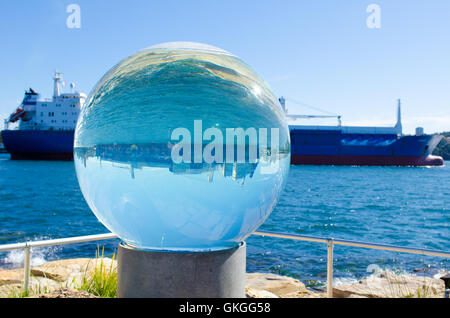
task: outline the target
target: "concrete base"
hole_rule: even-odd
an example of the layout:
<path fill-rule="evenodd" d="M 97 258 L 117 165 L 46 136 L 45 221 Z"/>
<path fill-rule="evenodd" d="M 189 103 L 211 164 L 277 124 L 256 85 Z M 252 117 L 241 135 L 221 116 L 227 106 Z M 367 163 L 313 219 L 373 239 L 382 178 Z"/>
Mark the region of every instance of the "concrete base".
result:
<path fill-rule="evenodd" d="M 245 242 L 238 247 L 225 250 L 209 252 L 163 252 L 138 250 L 123 244 L 119 244 L 118 255 L 118 297 L 125 298 L 245 298 L 246 256 L 246 246 Z"/>

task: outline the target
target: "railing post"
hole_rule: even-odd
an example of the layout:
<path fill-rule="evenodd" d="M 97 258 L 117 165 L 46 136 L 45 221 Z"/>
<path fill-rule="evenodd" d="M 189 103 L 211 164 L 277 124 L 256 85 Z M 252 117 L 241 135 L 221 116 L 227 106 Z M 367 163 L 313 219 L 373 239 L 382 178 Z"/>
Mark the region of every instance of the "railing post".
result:
<path fill-rule="evenodd" d="M 329 298 L 333 298 L 333 249 L 334 245 L 333 243 L 333 239 L 328 239 L 327 246 L 327 297 Z"/>
<path fill-rule="evenodd" d="M 24 249 L 24 273 L 23 292 L 26 293 L 27 293 L 29 289 L 29 285 L 31 266 L 31 249 L 27 244 L 25 248 Z"/>

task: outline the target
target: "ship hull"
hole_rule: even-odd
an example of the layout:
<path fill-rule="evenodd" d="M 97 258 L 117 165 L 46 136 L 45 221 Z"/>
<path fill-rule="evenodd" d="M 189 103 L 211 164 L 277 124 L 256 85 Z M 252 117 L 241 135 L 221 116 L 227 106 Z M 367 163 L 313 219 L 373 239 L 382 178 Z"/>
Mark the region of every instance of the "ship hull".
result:
<path fill-rule="evenodd" d="M 54 131 L 32 130 L 3 130 L 1 133 L 5 149 L 11 154 L 11 159 L 16 160 L 73 160 L 73 149 L 74 131 Z"/>
<path fill-rule="evenodd" d="M 395 156 L 391 157 L 387 156 L 344 156 L 310 155 L 299 155 L 291 154 L 291 164 L 298 165 L 338 165 L 345 166 L 343 165 L 356 166 L 443 166 L 443 159 L 440 157 L 431 155 L 426 157 L 418 156 Z"/>
<path fill-rule="evenodd" d="M 291 163 L 295 165 L 347 165 L 370 166 L 440 166 L 445 163 L 441 157 L 431 155 L 434 149 L 442 138 L 442 136 L 432 135 L 410 136 L 398 136 L 394 134 L 347 134 L 338 129 L 334 130 L 326 130 L 290 129 L 291 141 Z"/>
<path fill-rule="evenodd" d="M 441 157 L 433 156 L 432 152 L 442 138 L 441 136 L 408 136 L 398 137 L 394 135 L 385 135 L 343 134 L 339 131 L 301 130 L 291 129 L 291 163 L 295 165 L 353 165 L 376 166 L 440 166 L 445 163 Z M 2 130 L 2 137 L 5 148 L 11 155 L 11 159 L 18 160 L 73 160 L 73 147 L 74 135 L 73 131 L 10 130 Z"/>

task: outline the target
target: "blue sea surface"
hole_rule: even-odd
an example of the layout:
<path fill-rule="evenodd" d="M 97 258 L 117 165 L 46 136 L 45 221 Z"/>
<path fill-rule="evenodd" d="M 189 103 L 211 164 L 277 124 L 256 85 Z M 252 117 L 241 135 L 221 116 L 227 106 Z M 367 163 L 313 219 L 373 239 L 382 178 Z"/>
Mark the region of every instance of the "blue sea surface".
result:
<path fill-rule="evenodd" d="M 261 230 L 329 237 L 395 245 L 448 251 L 450 240 L 450 161 L 443 167 L 346 167 L 324 166 L 291 166 L 288 182 L 274 211 L 262 226 Z M 0 244 L 104 233 L 108 232 L 89 209 L 79 189 L 73 162 L 21 161 L 11 161 L 8 154 L 0 154 Z M 251 236 L 247 240 L 247 272 L 271 272 L 297 278 L 311 285 L 326 281 L 326 246 L 322 244 L 267 237 Z M 341 246 L 334 246 L 334 267 L 336 279 L 357 279 L 367 275 L 367 267 L 373 263 L 380 267 L 410 272 L 425 271 L 432 274 L 440 270 L 450 270 L 450 259 L 443 258 Z M 119 240 L 109 240 L 69 245 L 34 249 L 32 263 L 36 265 L 46 261 L 65 258 L 94 257 L 97 247 L 104 247 L 106 255 L 113 255 Z M 0 267 L 17 267 L 23 264 L 23 251 L 0 252 Z"/>

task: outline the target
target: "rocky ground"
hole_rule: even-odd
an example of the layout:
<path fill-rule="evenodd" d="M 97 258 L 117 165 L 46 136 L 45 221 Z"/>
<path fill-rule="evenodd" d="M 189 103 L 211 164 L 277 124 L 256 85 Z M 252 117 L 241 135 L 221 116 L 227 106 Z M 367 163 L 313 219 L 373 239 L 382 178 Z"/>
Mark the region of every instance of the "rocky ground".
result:
<path fill-rule="evenodd" d="M 441 298 L 444 294 L 444 282 L 438 278 L 419 276 L 408 274 L 395 274 L 386 270 L 369 276 L 351 284 L 339 284 L 333 288 L 334 297 L 342 298 L 357 297 L 434 297 Z M 31 297 L 50 298 L 94 298 L 95 296 L 77 289 L 85 275 L 91 273 L 95 266 L 95 259 L 82 258 L 48 262 L 40 266 L 32 267 L 31 272 L 30 285 Z M 247 297 L 254 298 L 319 298 L 326 297 L 325 293 L 308 289 L 302 282 L 293 278 L 266 273 L 247 273 L 246 290 Z M 17 297 L 20 293 L 23 280 L 23 268 L 17 269 L 0 269 L 0 297 Z M 117 262 L 105 257 L 103 261 L 105 268 L 115 267 Z"/>

